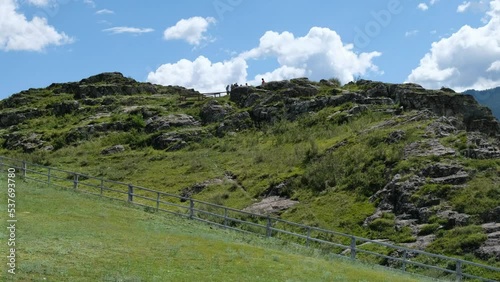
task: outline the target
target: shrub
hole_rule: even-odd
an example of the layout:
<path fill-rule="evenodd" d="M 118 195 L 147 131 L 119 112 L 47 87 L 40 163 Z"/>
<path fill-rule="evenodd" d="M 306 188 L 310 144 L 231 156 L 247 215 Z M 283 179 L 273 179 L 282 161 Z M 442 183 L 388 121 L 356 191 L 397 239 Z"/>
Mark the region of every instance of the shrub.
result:
<path fill-rule="evenodd" d="M 431 243 L 428 249 L 433 252 L 442 253 L 448 255 L 463 255 L 476 249 L 482 245 L 487 238 L 487 234 L 484 234 L 484 230 L 479 226 L 468 226 L 466 227 L 458 227 L 454 229 L 450 230 L 443 230 L 438 233 L 438 237 L 435 241 Z"/>

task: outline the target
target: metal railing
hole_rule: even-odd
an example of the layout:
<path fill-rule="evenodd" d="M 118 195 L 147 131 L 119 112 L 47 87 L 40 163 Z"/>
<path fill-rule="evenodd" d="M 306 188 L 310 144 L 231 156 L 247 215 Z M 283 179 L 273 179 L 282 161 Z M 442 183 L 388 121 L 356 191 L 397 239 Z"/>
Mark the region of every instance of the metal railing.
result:
<path fill-rule="evenodd" d="M 0 168 L 15 168 L 25 179 L 57 187 L 76 190 L 83 193 L 125 202 L 142 207 L 147 211 L 154 212 L 163 212 L 203 222 L 226 229 L 272 237 L 304 245 L 308 247 L 321 249 L 327 253 L 369 263 L 376 263 L 405 272 L 421 274 L 429 277 L 462 281 L 470 279 L 480 281 L 500 281 L 500 268 L 395 245 L 383 242 L 288 221 L 279 218 L 249 212 L 146 188 L 126 183 L 91 176 L 4 157 L 0 157 Z"/>

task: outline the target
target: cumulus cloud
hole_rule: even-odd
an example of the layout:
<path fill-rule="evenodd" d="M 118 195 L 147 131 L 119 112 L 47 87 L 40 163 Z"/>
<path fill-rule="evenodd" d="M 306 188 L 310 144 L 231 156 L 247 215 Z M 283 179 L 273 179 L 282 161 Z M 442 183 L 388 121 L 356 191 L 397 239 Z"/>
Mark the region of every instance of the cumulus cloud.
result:
<path fill-rule="evenodd" d="M 200 91 L 220 91 L 225 89 L 225 85 L 236 82 L 241 83 L 249 82 L 254 85 L 259 85 L 262 77 L 267 81 L 281 80 L 306 76 L 315 80 L 336 77 L 344 83 L 354 80 L 355 76 L 364 75 L 371 71 L 378 72 L 377 66 L 371 61 L 382 53 L 376 52 L 358 54 L 354 52 L 352 44 L 344 44 L 336 32 L 327 28 L 312 27 L 308 34 L 302 37 L 296 37 L 290 32 L 279 33 L 272 31 L 266 32 L 260 39 L 259 46 L 235 56 L 231 60 L 213 63 L 208 58 L 201 56 L 193 61 L 184 59 L 172 64 L 164 64 L 155 71 L 148 74 L 148 81 L 164 85 L 179 85 L 196 89 Z M 252 60 L 268 60 L 266 59 L 277 60 L 279 67 L 269 72 L 256 75 L 254 78 L 247 78 L 248 63 Z"/>
<path fill-rule="evenodd" d="M 46 47 L 50 45 L 61 45 L 73 42 L 73 39 L 63 33 L 59 33 L 54 27 L 50 26 L 45 18 L 35 17 L 30 21 L 22 14 L 17 9 L 17 2 L 14 0 L 2 0 L 0 3 L 0 49 L 7 51 L 41 51 Z"/>
<path fill-rule="evenodd" d="M 298 74 L 297 70 L 313 79 L 320 79 L 324 78 L 337 77 L 341 82 L 346 83 L 353 80 L 355 76 L 364 75 L 370 71 L 378 71 L 377 66 L 373 64 L 372 60 L 382 54 L 378 52 L 364 53 L 358 54 L 353 51 L 353 44 L 343 44 L 340 36 L 334 31 L 328 28 L 312 27 L 308 34 L 302 37 L 295 37 L 292 33 L 288 32 L 279 33 L 272 31 L 268 31 L 261 37 L 259 46 L 241 54 L 240 57 L 247 59 L 253 59 L 276 58 L 281 67 L 289 67 L 282 70 L 289 70 L 294 69 L 294 72 L 276 72 L 284 75 L 280 79 L 292 78 L 291 74 Z"/>
<path fill-rule="evenodd" d="M 417 7 L 419 9 L 423 11 L 425 11 L 429 9 L 429 6 L 425 3 L 419 3 Z"/>
<path fill-rule="evenodd" d="M 176 23 L 176 25 L 168 28 L 164 31 L 164 40 L 183 40 L 187 41 L 190 45 L 200 45 L 204 41 L 209 40 L 209 37 L 205 35 L 210 25 L 216 23 L 215 19 L 211 17 L 204 18 L 200 17 L 194 17 L 187 19 L 183 19 Z"/>
<path fill-rule="evenodd" d="M 121 34 L 126 33 L 138 35 L 144 33 L 149 33 L 154 31 L 154 29 L 150 28 L 145 28 L 127 27 L 124 26 L 120 27 L 114 27 L 102 30 L 105 32 L 109 32 L 113 34 Z"/>
<path fill-rule="evenodd" d="M 104 9 L 96 11 L 96 14 L 100 15 L 109 14 L 114 14 L 114 11 L 107 9 Z"/>
<path fill-rule="evenodd" d="M 172 64 L 165 64 L 161 66 L 155 71 L 149 73 L 147 80 L 152 83 L 164 85 L 180 85 L 189 88 L 193 88 L 201 92 L 224 91 L 227 84 L 234 83 L 245 83 L 247 75 L 247 64 L 245 60 L 241 58 L 234 58 L 228 61 L 212 63 L 208 58 L 201 56 L 192 61 L 184 59 Z"/>
<path fill-rule="evenodd" d="M 467 25 L 463 26 L 460 30 L 450 36 L 432 44 L 430 51 L 422 58 L 418 67 L 413 69 L 407 80 L 411 82 L 418 83 L 428 88 L 439 88 L 442 86 L 448 86 L 460 91 L 472 88 L 480 90 L 498 86 L 500 85 L 500 65 L 499 61 L 500 55 L 500 0 L 492 0 L 490 3 L 490 8 L 487 14 L 488 21 L 485 25 L 477 28 L 473 28 Z"/>
<path fill-rule="evenodd" d="M 465 0 L 462 4 L 457 7 L 457 11 L 458 13 L 462 13 L 466 11 L 466 10 L 470 8 L 471 4 L 471 2 L 466 1 Z"/>

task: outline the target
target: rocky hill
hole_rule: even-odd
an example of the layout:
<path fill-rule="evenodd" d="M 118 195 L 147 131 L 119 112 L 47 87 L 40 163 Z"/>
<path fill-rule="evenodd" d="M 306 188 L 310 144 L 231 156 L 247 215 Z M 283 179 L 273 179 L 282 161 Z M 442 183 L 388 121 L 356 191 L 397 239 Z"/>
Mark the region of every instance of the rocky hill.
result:
<path fill-rule="evenodd" d="M 230 96 L 200 99 L 198 92 L 180 87 L 141 83 L 117 73 L 105 73 L 72 83 L 57 83 L 43 89 L 31 89 L 11 96 L 0 103 L 0 134 L 1 154 L 109 179 L 128 182 L 155 189 L 258 212 L 273 214 L 289 220 L 388 241 L 413 247 L 497 265 L 500 259 L 500 125 L 489 109 L 478 104 L 472 96 L 456 93 L 449 89 L 427 90 L 416 84 L 392 84 L 362 80 L 341 86 L 334 80 L 310 81 L 304 78 L 272 82 L 260 87 L 237 87 Z"/>
<path fill-rule="evenodd" d="M 496 88 L 480 91 L 474 90 L 468 90 L 463 93 L 468 94 L 474 96 L 477 101 L 481 104 L 486 106 L 492 109 L 492 111 L 495 117 L 500 120 L 500 87 L 496 87 Z"/>

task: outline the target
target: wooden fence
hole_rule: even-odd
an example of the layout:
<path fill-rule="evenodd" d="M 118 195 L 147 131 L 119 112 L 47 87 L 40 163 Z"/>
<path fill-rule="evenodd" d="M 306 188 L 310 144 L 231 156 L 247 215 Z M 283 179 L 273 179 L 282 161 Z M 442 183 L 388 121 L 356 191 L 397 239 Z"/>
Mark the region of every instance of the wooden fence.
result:
<path fill-rule="evenodd" d="M 404 247 L 390 244 L 377 240 L 373 240 L 283 220 L 279 218 L 252 213 L 177 195 L 154 190 L 134 185 L 91 176 L 4 157 L 0 157 L 0 168 L 15 168 L 21 174 L 24 179 L 62 188 L 75 190 L 83 193 L 125 202 L 142 207 L 148 212 L 163 212 L 203 222 L 226 229 L 280 239 L 322 250 L 326 253 L 368 263 L 375 263 L 388 267 L 398 269 L 404 272 L 414 273 L 435 278 L 460 281 L 472 280 L 479 281 L 500 281 L 500 268 Z"/>

